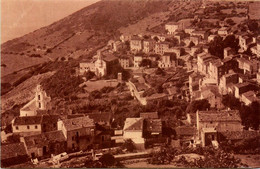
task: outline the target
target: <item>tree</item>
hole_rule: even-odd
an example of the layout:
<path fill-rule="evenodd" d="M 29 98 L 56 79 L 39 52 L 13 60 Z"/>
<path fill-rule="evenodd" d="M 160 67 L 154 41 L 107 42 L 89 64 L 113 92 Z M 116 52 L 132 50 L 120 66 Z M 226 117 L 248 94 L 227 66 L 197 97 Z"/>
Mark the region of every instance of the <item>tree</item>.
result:
<path fill-rule="evenodd" d="M 103 155 L 102 155 L 99 160 L 102 164 L 102 167 L 110 167 L 115 165 L 116 161 L 113 155 L 108 153 Z"/>
<path fill-rule="evenodd" d="M 249 30 L 255 33 L 259 33 L 260 31 L 259 30 L 259 26 L 257 22 L 258 21 L 250 20 L 249 20 L 247 25 L 248 25 Z"/>
<path fill-rule="evenodd" d="M 156 35 L 153 39 L 157 42 L 159 41 L 159 39 Z"/>
<path fill-rule="evenodd" d="M 239 48 L 239 41 L 240 40 L 236 39 L 235 35 L 228 35 L 223 41 L 223 46 L 224 48 L 229 47 L 235 50 L 235 52 L 237 52 Z"/>
<path fill-rule="evenodd" d="M 86 71 L 88 72 L 85 72 L 83 76 L 87 78 L 85 79 L 88 80 L 92 79 L 95 75 L 95 73 L 90 71 Z"/>
<path fill-rule="evenodd" d="M 147 59 L 143 59 L 139 65 L 141 67 L 151 67 L 152 62 L 150 61 L 152 60 Z"/>
<path fill-rule="evenodd" d="M 235 25 L 234 19 L 233 21 L 230 17 L 229 19 L 226 20 L 226 23 L 230 25 L 230 26 Z"/>
<path fill-rule="evenodd" d="M 136 149 L 134 143 L 131 139 L 127 139 L 127 141 L 126 139 L 122 146 L 122 148 L 127 149 L 127 151 L 132 152 Z"/>
<path fill-rule="evenodd" d="M 196 113 L 197 110 L 201 110 L 200 111 L 209 109 L 210 108 L 210 104 L 209 104 L 208 100 L 204 99 L 200 100 L 196 100 L 191 102 L 188 106 L 186 110 L 186 113 Z"/>
<path fill-rule="evenodd" d="M 212 40 L 209 44 L 209 53 L 222 59 L 223 59 L 224 55 L 224 49 L 223 38 L 219 36 L 216 36 L 213 41 Z"/>
<path fill-rule="evenodd" d="M 170 164 L 174 158 L 177 152 L 176 149 L 174 149 L 170 147 L 161 147 L 161 150 L 159 152 L 155 152 L 151 153 L 151 158 L 148 159 L 148 163 L 157 165 L 166 164 Z"/>

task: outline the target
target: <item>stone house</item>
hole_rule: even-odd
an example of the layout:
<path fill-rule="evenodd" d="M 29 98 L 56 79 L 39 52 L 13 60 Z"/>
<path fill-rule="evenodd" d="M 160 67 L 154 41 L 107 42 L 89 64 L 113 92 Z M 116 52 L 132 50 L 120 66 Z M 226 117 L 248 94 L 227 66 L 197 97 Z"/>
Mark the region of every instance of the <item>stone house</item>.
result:
<path fill-rule="evenodd" d="M 126 69 L 130 67 L 130 58 L 126 56 L 123 56 L 119 58 L 119 62 L 122 68 Z"/>
<path fill-rule="evenodd" d="M 141 56 L 134 56 L 134 66 L 135 68 L 139 68 L 141 63 L 143 59 L 143 57 Z"/>
<path fill-rule="evenodd" d="M 256 92 L 252 91 L 248 91 L 244 93 L 241 95 L 241 101 L 245 103 L 245 105 L 250 105 L 252 102 L 257 101 L 255 102 L 260 102 L 260 97 L 258 96 L 257 98 Z"/>
<path fill-rule="evenodd" d="M 251 90 L 253 90 L 253 86 L 250 84 L 246 82 L 244 83 L 238 83 L 234 85 L 234 96 L 239 99 L 241 99 L 242 94 Z"/>
<path fill-rule="evenodd" d="M 219 90 L 222 95 L 223 93 L 223 95 L 228 93 L 228 87 L 230 84 L 234 84 L 238 83 L 238 74 L 233 72 L 230 72 L 230 73 L 223 75 L 220 79 L 219 86 Z"/>
<path fill-rule="evenodd" d="M 50 132 L 43 133 L 41 134 L 28 136 L 22 137 L 20 139 L 25 145 L 28 155 L 33 159 L 38 158 L 42 158 L 51 157 L 51 154 L 56 155 L 66 151 L 66 139 L 62 131 L 52 131 Z"/>
<path fill-rule="evenodd" d="M 143 47 L 143 39 L 138 36 L 133 36 L 132 38 L 131 36 L 130 45 L 130 49 L 133 53 L 137 53 L 141 51 L 142 51 Z"/>
<path fill-rule="evenodd" d="M 236 110 L 231 110 L 225 111 L 197 111 L 196 114 L 196 125 L 198 133 L 198 137 L 201 142 L 202 146 L 206 146 L 212 144 L 213 142 L 211 141 L 216 141 L 218 140 L 217 136 L 217 132 L 236 131 L 241 131 L 243 130 L 243 126 L 241 124 L 241 119 L 238 111 Z"/>
<path fill-rule="evenodd" d="M 198 72 L 202 73 L 203 75 L 207 75 L 209 72 L 209 66 L 210 62 L 218 58 L 216 57 L 215 57 L 209 54 L 203 53 L 199 54 L 198 53 L 197 58 Z"/>
<path fill-rule="evenodd" d="M 58 116 L 56 115 L 42 115 L 40 116 L 28 116 L 16 117 L 12 122 L 12 130 L 14 134 L 18 134 L 24 136 L 38 134 L 45 132 L 53 131 L 57 130 L 57 126 Z"/>
<path fill-rule="evenodd" d="M 154 48 L 155 48 L 156 41 L 152 39 L 146 39 L 144 40 L 143 41 L 143 52 L 146 53 L 154 52 Z"/>
<path fill-rule="evenodd" d="M 175 67 L 176 63 L 175 64 L 175 59 L 174 61 L 172 57 L 171 59 L 171 53 L 166 53 L 160 58 L 162 59 L 158 61 L 158 67 L 162 68 L 166 68 Z"/>
<path fill-rule="evenodd" d="M 211 108 L 222 109 L 225 107 L 222 102 L 222 96 L 218 91 L 218 90 L 217 86 L 210 86 L 212 87 L 207 87 L 203 89 L 202 88 L 201 94 L 201 98 L 199 99 L 204 99 L 208 100 L 209 103 Z"/>
<path fill-rule="evenodd" d="M 175 128 L 176 136 L 177 139 L 180 140 L 180 145 L 183 146 L 189 146 L 194 143 L 194 142 L 196 135 L 196 128 L 192 126 L 179 126 Z"/>
<path fill-rule="evenodd" d="M 95 131 L 95 126 L 94 121 L 87 116 L 83 116 L 85 117 L 80 117 L 68 119 L 60 120 L 58 122 L 58 130 L 61 130 L 63 133 L 67 141 L 67 150 L 70 151 L 75 151 L 84 150 L 88 149 L 91 144 L 93 143 Z"/>
<path fill-rule="evenodd" d="M 156 43 L 155 46 L 155 52 L 156 54 L 160 54 L 163 55 L 165 51 L 166 53 L 168 51 L 170 47 L 170 43 L 168 42 L 158 42 L 160 43 Z"/>
<path fill-rule="evenodd" d="M 239 45 L 242 50 L 245 51 L 247 50 L 249 45 L 252 43 L 253 39 L 251 37 L 244 35 L 240 35 L 239 38 Z"/>

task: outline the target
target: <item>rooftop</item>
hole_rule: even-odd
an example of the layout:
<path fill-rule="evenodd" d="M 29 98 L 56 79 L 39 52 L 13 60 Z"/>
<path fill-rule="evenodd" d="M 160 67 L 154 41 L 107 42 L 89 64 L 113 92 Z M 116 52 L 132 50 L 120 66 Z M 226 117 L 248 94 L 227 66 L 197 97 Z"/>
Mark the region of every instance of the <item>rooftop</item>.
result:
<path fill-rule="evenodd" d="M 146 131 L 151 132 L 158 132 L 158 133 L 162 132 L 162 120 L 160 119 L 147 119 L 145 120 L 146 126 Z"/>
<path fill-rule="evenodd" d="M 30 125 L 37 124 L 41 124 L 42 120 L 42 116 L 24 116 L 22 117 L 16 117 L 14 120 L 14 125 Z"/>
<path fill-rule="evenodd" d="M 55 131 L 47 132 L 41 134 L 28 136 L 24 137 L 25 145 L 26 143 L 27 148 L 38 147 L 40 147 L 39 148 L 49 144 L 51 142 L 65 142 L 66 140 L 66 139 L 62 131 L 60 129 L 59 131 Z"/>
<path fill-rule="evenodd" d="M 180 136 L 192 136 L 196 134 L 196 128 L 191 126 L 179 126 L 175 128 L 176 134 Z"/>
<path fill-rule="evenodd" d="M 41 115 L 39 116 L 28 116 L 16 117 L 14 121 L 14 125 L 31 125 L 35 124 L 50 123 L 57 123 L 59 116 L 57 115 Z"/>
<path fill-rule="evenodd" d="M 126 131 L 128 130 L 133 131 L 138 131 L 142 130 L 141 131 L 143 130 L 143 126 L 144 118 L 140 117 L 141 118 L 126 118 L 125 123 L 123 130 Z"/>
<path fill-rule="evenodd" d="M 140 117 L 142 117 L 146 119 L 146 118 L 149 119 L 158 119 L 159 117 L 158 116 L 158 112 L 142 112 L 144 113 L 140 113 Z"/>
<path fill-rule="evenodd" d="M 62 120 L 67 131 L 69 131 L 78 129 L 83 128 L 93 127 L 95 126 L 94 123 L 93 119 L 91 119 L 87 116 L 83 116 L 85 117 L 79 117 L 75 118 L 67 119 Z"/>
<path fill-rule="evenodd" d="M 8 159 L 15 157 L 27 155 L 26 149 L 25 148 L 24 143 L 12 143 L 14 144 L 9 144 L 3 145 L 2 143 L 1 148 L 1 160 Z"/>
<path fill-rule="evenodd" d="M 213 122 L 211 121 L 218 122 L 229 122 L 233 121 L 241 122 L 241 117 L 240 119 L 239 111 L 237 110 L 230 110 L 226 111 L 198 111 L 197 114 L 198 112 L 199 121 L 202 122 Z"/>

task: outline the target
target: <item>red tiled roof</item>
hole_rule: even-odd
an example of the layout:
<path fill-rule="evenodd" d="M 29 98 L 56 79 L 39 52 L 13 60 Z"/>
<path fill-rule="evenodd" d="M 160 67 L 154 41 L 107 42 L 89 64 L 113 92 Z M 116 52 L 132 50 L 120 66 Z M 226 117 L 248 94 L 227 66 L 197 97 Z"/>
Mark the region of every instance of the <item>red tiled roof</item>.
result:
<path fill-rule="evenodd" d="M 237 121 L 241 122 L 241 117 L 240 119 L 239 111 L 237 110 L 231 110 L 227 111 L 198 111 L 199 121 L 201 122 L 218 121 L 226 121 L 224 122 L 233 121 Z"/>
<path fill-rule="evenodd" d="M 1 160 L 7 159 L 19 156 L 23 156 L 27 154 L 24 144 L 25 143 L 12 143 L 14 144 L 1 145 Z"/>
<path fill-rule="evenodd" d="M 162 120 L 160 119 L 145 119 L 146 127 L 146 131 L 152 132 L 156 132 L 161 133 L 162 131 Z"/>
<path fill-rule="evenodd" d="M 62 120 L 67 131 L 69 131 L 77 129 L 89 127 L 93 127 L 95 126 L 94 123 L 93 119 L 91 119 L 87 116 L 83 116 L 85 117 L 79 117 L 75 118 L 67 119 Z"/>
<path fill-rule="evenodd" d="M 42 116 L 25 116 L 23 117 L 16 117 L 14 121 L 14 125 L 30 125 L 37 124 L 41 124 L 42 118 Z"/>
<path fill-rule="evenodd" d="M 149 119 L 157 119 L 158 117 L 158 112 L 142 112 L 144 113 L 140 113 L 140 117 L 146 118 Z"/>
<path fill-rule="evenodd" d="M 182 136 L 180 135 L 185 136 L 192 136 L 196 134 L 196 128 L 191 126 L 178 126 L 180 127 L 176 127 L 175 130 L 177 135 Z"/>
<path fill-rule="evenodd" d="M 53 131 L 40 134 L 28 136 L 24 137 L 25 145 L 26 143 L 27 148 L 42 147 L 49 144 L 51 142 L 65 142 L 66 140 L 66 139 L 62 131 L 60 130 L 58 131 Z"/>
<path fill-rule="evenodd" d="M 124 124 L 124 129 L 123 129 L 124 131 L 128 130 L 135 131 L 139 131 L 141 130 L 142 132 L 143 128 L 143 124 L 144 120 L 143 118 L 126 118 L 125 125 Z"/>

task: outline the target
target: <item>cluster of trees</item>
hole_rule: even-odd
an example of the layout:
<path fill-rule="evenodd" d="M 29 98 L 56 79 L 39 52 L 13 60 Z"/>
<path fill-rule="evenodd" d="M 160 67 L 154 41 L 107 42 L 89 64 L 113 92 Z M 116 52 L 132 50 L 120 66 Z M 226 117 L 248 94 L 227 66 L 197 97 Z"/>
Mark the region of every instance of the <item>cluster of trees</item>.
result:
<path fill-rule="evenodd" d="M 220 58 L 221 59 L 223 59 L 224 55 L 224 48 L 229 47 L 235 50 L 235 52 L 237 52 L 239 48 L 238 43 L 239 43 L 238 39 L 236 39 L 234 35 L 228 35 L 224 40 L 222 37 L 218 36 L 215 37 L 214 40 L 209 43 L 209 53 Z"/>
<path fill-rule="evenodd" d="M 210 104 L 209 104 L 208 100 L 204 99 L 200 100 L 195 100 L 193 101 L 187 106 L 186 113 L 196 113 L 197 110 L 204 111 L 202 110 L 206 110 L 210 108 Z"/>
<path fill-rule="evenodd" d="M 124 167 L 120 162 L 116 160 L 112 154 L 108 153 L 107 153 L 103 155 L 102 155 L 99 160 L 94 160 L 90 158 L 87 159 L 84 164 L 84 167 L 89 168 L 109 168 L 120 167 Z"/>
<path fill-rule="evenodd" d="M 81 77 L 75 75 L 75 70 L 72 68 L 65 68 L 57 71 L 54 75 L 49 78 L 43 80 L 41 84 L 44 90 L 46 91 L 47 95 L 51 96 L 51 98 L 57 98 L 55 97 L 69 99 L 74 95 L 83 89 L 79 87 L 79 84 L 83 83 L 83 81 Z"/>
<path fill-rule="evenodd" d="M 260 122 L 260 118 L 259 114 L 260 110 L 260 106 L 259 102 L 254 101 L 249 105 L 247 106 L 242 103 L 236 98 L 232 95 L 225 95 L 223 98 L 222 102 L 225 106 L 230 108 L 231 109 L 239 110 L 241 119 L 242 119 L 242 124 L 247 128 L 251 127 L 251 128 L 255 129 L 259 129 Z"/>
<path fill-rule="evenodd" d="M 159 165 L 162 164 L 167 164 L 176 163 L 185 167 L 206 168 L 229 168 L 246 167 L 246 165 L 241 163 L 241 159 L 236 159 L 232 154 L 228 153 L 221 149 L 215 149 L 212 147 L 206 147 L 202 148 L 202 147 L 195 148 L 177 149 L 170 147 L 164 146 L 166 147 L 161 147 L 161 149 L 159 152 L 155 152 L 151 153 L 151 157 L 148 159 L 148 163 L 153 164 Z M 188 154 L 190 153 L 195 153 L 203 156 L 204 158 L 200 157 L 202 158 L 192 160 L 188 160 L 183 156 L 180 155 L 184 154 Z M 177 160 L 174 159 L 177 155 L 181 157 Z"/>
<path fill-rule="evenodd" d="M 246 138 L 236 143 L 235 144 L 228 141 L 223 141 L 221 142 L 221 146 L 225 151 L 238 154 L 260 154 L 260 146 L 259 148 L 260 142 L 260 138 L 259 136 L 255 138 L 249 138 L 251 139 Z"/>

